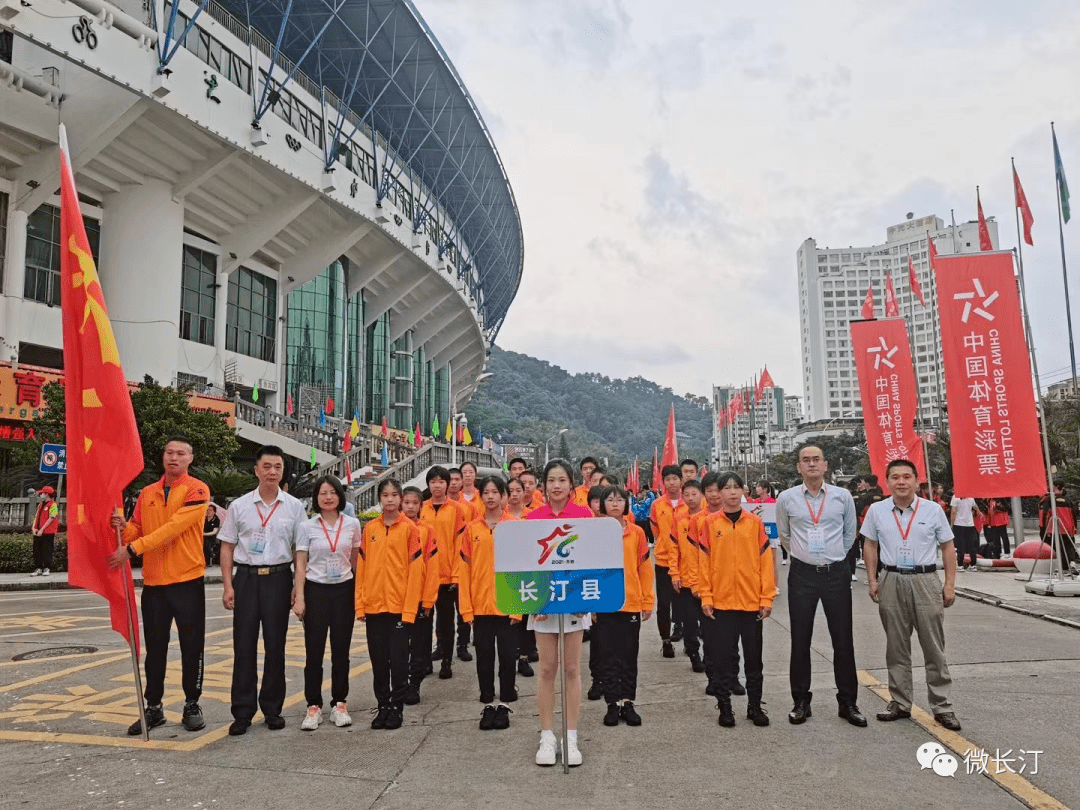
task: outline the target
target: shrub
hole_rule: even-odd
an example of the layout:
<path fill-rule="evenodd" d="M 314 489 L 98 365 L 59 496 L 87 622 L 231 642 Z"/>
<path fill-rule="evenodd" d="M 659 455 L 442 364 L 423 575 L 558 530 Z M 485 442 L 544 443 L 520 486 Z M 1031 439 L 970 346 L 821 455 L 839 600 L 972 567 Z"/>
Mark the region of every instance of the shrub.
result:
<path fill-rule="evenodd" d="M 28 573 L 34 571 L 32 540 L 32 535 L 27 533 L 16 534 L 12 533 L 0 534 L 0 573 Z M 52 571 L 60 572 L 67 570 L 67 544 L 66 533 L 56 533 L 55 540 Z"/>

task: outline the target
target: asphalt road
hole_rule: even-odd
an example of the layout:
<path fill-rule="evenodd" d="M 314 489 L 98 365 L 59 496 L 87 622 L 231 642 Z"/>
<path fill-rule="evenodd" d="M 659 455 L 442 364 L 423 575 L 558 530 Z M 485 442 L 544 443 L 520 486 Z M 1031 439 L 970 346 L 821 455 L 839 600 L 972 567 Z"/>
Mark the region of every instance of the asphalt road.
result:
<path fill-rule="evenodd" d="M 287 728 L 272 732 L 258 720 L 246 737 L 230 738 L 231 615 L 220 606 L 220 585 L 207 586 L 207 648 L 203 703 L 208 727 L 193 735 L 178 725 L 183 701 L 175 635 L 166 690 L 167 725 L 152 731 L 149 745 L 124 733 L 137 712 L 129 654 L 121 638 L 110 629 L 105 601 L 81 591 L 21 592 L 0 595 L 0 808 L 288 808 L 343 804 L 351 808 L 546 808 L 564 803 L 575 808 L 738 806 L 742 808 L 835 807 L 1080 808 L 1080 709 L 1076 698 L 1080 659 L 1080 632 L 964 599 L 947 611 L 948 656 L 955 682 L 953 699 L 964 731 L 950 735 L 920 711 L 913 720 L 882 725 L 871 716 L 884 707 L 884 638 L 876 612 L 860 581 L 855 598 L 856 654 L 863 686 L 858 700 L 871 725 L 860 730 L 835 717 L 829 639 L 821 612 L 814 643 L 814 716 L 800 728 L 788 725 L 788 609 L 782 595 L 765 627 L 765 699 L 774 724 L 756 729 L 744 718 L 745 698 L 735 698 L 737 728 L 721 729 L 702 676 L 693 674 L 685 657 L 663 660 L 654 620 L 642 628 L 638 708 L 645 721 L 641 728 L 602 727 L 602 703 L 586 703 L 580 731 L 584 765 L 565 776 L 560 768 L 540 768 L 531 763 L 538 740 L 534 679 L 518 678 L 520 694 L 508 731 L 479 732 L 480 710 L 474 665 L 456 662 L 452 681 L 426 680 L 420 706 L 406 708 L 404 728 L 380 733 L 367 728 L 373 699 L 362 624 L 354 634 L 350 704 L 354 726 L 301 732 L 303 635 L 295 619 L 289 633 Z M 959 763 L 953 778 L 920 767 L 916 751 L 926 743 L 941 744 Z M 20 654 L 84 645 L 95 650 L 15 662 Z M 918 705 L 927 708 L 921 668 L 915 672 Z M 969 751 L 985 751 L 988 774 L 972 772 L 980 758 Z"/>

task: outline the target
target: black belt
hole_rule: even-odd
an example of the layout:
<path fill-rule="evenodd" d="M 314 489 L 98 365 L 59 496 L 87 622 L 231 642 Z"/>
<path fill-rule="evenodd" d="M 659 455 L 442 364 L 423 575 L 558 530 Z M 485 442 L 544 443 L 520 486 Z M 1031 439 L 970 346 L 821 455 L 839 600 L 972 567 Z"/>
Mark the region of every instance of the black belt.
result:
<path fill-rule="evenodd" d="M 292 563 L 286 563 L 267 566 L 259 566 L 239 563 L 235 563 L 237 568 L 250 570 L 259 576 L 263 576 L 286 571 L 291 571 Z"/>
<path fill-rule="evenodd" d="M 847 570 L 850 570 L 850 566 L 847 560 L 835 561 L 827 564 L 821 565 L 806 562 L 792 556 L 793 563 L 797 563 L 798 566 L 813 570 L 817 572 L 829 572 L 838 570 L 842 567 Z"/>
<path fill-rule="evenodd" d="M 903 568 L 889 565 L 884 566 L 884 570 L 891 572 L 909 575 L 912 574 L 918 574 L 936 572 L 938 567 L 936 565 L 929 565 L 915 566 L 907 568 Z"/>

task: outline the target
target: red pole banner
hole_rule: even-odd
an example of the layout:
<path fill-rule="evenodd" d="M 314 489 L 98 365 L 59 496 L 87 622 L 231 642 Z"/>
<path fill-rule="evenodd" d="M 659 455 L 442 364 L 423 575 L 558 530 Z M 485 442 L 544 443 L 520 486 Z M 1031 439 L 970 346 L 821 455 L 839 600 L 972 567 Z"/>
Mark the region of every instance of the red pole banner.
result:
<path fill-rule="evenodd" d="M 935 267 L 949 417 L 955 494 L 962 497 L 1002 497 L 1040 495 L 1046 492 L 1046 476 L 1028 351 L 1012 257 L 1008 252 L 936 257 Z"/>
<path fill-rule="evenodd" d="M 923 446 L 914 429 L 914 420 L 918 399 L 915 377 L 906 325 L 902 318 L 854 321 L 850 325 L 852 347 L 859 381 L 868 451 L 872 471 L 885 489 L 887 463 L 897 459 L 908 459 L 916 465 L 919 481 L 926 481 Z"/>

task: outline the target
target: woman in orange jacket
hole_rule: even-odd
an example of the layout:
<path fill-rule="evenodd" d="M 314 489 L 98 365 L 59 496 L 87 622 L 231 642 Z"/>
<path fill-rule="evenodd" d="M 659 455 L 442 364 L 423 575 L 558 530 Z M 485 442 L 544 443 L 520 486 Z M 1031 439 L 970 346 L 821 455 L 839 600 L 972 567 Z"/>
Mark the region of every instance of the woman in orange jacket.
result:
<path fill-rule="evenodd" d="M 598 613 L 595 631 L 600 637 L 600 676 L 608 709 L 603 721 L 605 726 L 617 726 L 621 718 L 630 726 L 640 726 L 642 721 L 633 704 L 636 697 L 640 625 L 652 617 L 656 599 L 653 587 L 653 569 L 648 543 L 643 530 L 626 517 L 629 511 L 629 497 L 626 491 L 616 486 L 608 486 L 601 494 L 601 515 L 617 518 L 623 526 L 623 546 L 625 581 L 625 603 L 618 613 Z"/>
<path fill-rule="evenodd" d="M 375 695 L 378 701 L 378 712 L 371 724 L 372 729 L 396 729 L 402 725 L 404 697 L 408 688 L 409 650 L 409 626 L 413 623 L 421 603 L 425 566 L 417 527 L 401 512 L 402 488 L 397 480 L 388 477 L 379 484 L 378 493 L 382 515 L 364 526 L 357 557 L 355 601 L 356 619 L 366 622 L 366 631 Z"/>
<path fill-rule="evenodd" d="M 503 519 L 508 488 L 501 477 L 489 476 L 480 481 L 477 488 L 485 513 L 467 526 L 462 536 L 455 577 L 458 583 L 460 611 L 465 621 L 473 625 L 475 650 L 481 702 L 485 704 L 479 726 L 480 730 L 504 729 L 509 727 L 509 708 L 506 704 L 517 700 L 515 682 L 517 649 L 517 624 L 521 619 L 520 615 L 508 616 L 497 609 L 495 596 L 494 529 Z M 495 706 L 495 667 L 496 647 L 498 652 L 499 702 Z"/>
<path fill-rule="evenodd" d="M 758 517 L 742 509 L 743 481 L 736 473 L 728 472 L 719 475 L 720 508 L 706 519 L 698 538 L 701 556 L 698 574 L 698 589 L 705 621 L 704 630 L 712 639 L 712 647 L 716 652 L 717 682 L 714 687 L 720 711 L 718 721 L 721 726 L 730 727 L 736 725 L 731 703 L 732 689 L 737 681 L 738 667 L 734 654 L 740 638 L 744 652 L 748 702 L 747 717 L 757 726 L 769 726 L 769 718 L 761 706 L 763 679 L 762 648 L 762 622 L 769 616 L 776 591 L 772 552 L 763 524 Z"/>

